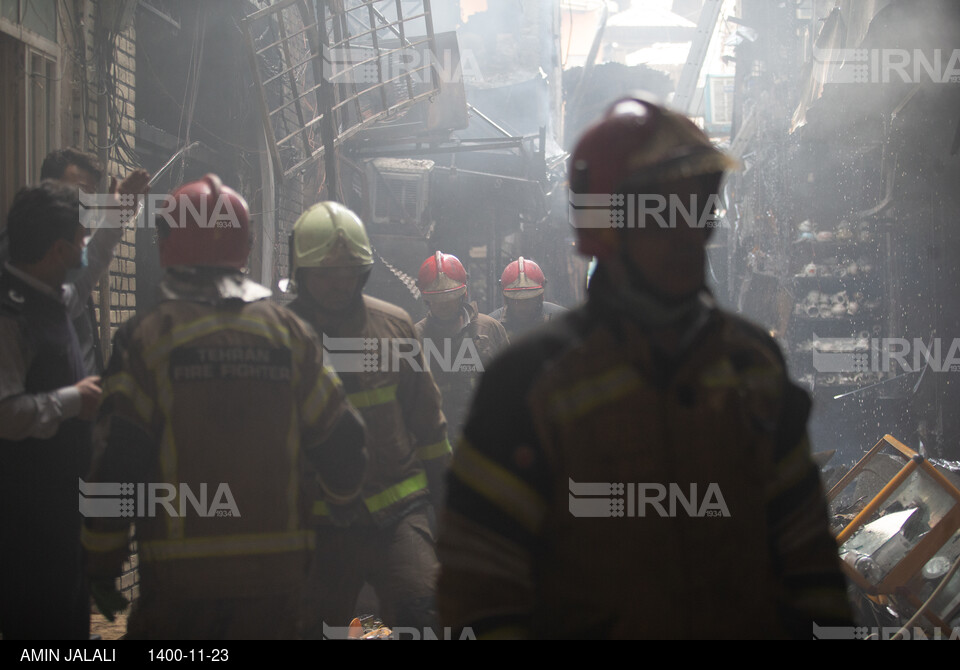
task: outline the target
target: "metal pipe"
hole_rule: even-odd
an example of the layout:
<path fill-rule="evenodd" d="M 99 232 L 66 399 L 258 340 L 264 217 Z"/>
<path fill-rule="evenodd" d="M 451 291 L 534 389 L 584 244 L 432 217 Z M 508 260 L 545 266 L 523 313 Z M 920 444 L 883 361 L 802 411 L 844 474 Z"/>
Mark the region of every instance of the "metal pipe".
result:
<path fill-rule="evenodd" d="M 480 118 L 506 137 L 513 137 L 513 135 L 499 125 L 487 116 L 478 110 L 471 104 L 467 104 L 468 109 Z"/>
<path fill-rule="evenodd" d="M 576 109 L 578 105 L 586 86 L 586 82 L 594 67 L 599 51 L 609 14 L 609 8 L 606 2 L 604 2 L 601 14 L 591 46 L 584 64 L 582 73 L 573 95 L 568 103 L 568 109 Z"/>

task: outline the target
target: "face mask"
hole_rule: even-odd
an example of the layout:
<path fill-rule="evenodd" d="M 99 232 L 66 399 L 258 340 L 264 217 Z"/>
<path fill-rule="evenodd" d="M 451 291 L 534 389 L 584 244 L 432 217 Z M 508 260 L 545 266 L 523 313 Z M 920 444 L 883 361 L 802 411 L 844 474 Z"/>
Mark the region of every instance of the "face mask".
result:
<path fill-rule="evenodd" d="M 70 275 L 69 273 L 78 272 L 78 271 L 88 267 L 89 261 L 88 251 L 88 247 L 85 243 L 81 250 L 80 266 L 77 268 L 71 268 L 68 272 L 68 279 Z M 76 248 L 78 246 L 72 242 L 68 242 L 72 247 Z"/>

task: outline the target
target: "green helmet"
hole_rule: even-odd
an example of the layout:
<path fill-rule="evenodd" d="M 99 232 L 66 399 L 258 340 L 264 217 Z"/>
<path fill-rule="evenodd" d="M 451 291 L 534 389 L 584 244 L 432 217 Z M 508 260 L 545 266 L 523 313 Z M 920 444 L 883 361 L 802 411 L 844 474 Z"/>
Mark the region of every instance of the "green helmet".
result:
<path fill-rule="evenodd" d="M 357 215 L 340 203 L 327 201 L 315 204 L 302 214 L 294 225 L 291 255 L 293 273 L 301 268 L 324 267 L 334 268 L 343 267 L 369 268 L 374 263 L 372 248 L 363 223 Z"/>

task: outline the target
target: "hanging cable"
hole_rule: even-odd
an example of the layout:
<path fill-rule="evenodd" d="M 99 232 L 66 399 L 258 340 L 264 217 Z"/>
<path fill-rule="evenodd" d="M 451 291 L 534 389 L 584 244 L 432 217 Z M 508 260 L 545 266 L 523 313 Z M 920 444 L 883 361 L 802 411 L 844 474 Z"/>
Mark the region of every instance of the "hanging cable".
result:
<path fill-rule="evenodd" d="M 190 135 L 199 89 L 199 84 L 205 37 L 206 9 L 203 5 L 198 5 L 198 11 L 197 32 L 191 52 L 191 58 L 188 70 L 188 81 L 185 87 L 184 100 L 181 110 L 180 124 L 178 128 L 178 142 L 182 145 L 190 144 Z M 177 183 L 183 183 L 186 160 L 185 154 L 181 159 L 178 174 Z"/>

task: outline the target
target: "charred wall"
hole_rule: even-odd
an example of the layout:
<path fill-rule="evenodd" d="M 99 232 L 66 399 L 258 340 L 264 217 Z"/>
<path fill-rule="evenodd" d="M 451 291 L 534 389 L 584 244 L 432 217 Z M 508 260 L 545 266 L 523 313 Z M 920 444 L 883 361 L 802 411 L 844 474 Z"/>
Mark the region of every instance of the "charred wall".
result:
<path fill-rule="evenodd" d="M 757 33 L 737 49 L 738 127 L 750 117 L 752 139 L 744 153 L 747 171 L 733 181 L 737 201 L 739 254 L 730 275 L 745 281 L 759 273 L 774 279 L 777 287 L 765 300 L 773 309 L 761 309 L 756 295 L 740 295 L 746 312 L 767 317 L 766 325 L 780 334 L 795 376 L 811 388 L 815 402 L 812 430 L 816 449 L 834 448 L 852 459 L 887 432 L 917 448 L 921 443 L 931 456 L 960 457 L 960 420 L 953 409 L 960 400 L 960 371 L 891 367 L 874 374 L 825 374 L 811 367 L 811 347 L 824 338 L 867 337 L 882 348 L 884 338 L 927 343 L 941 339 L 941 362 L 950 362 L 949 349 L 960 335 L 960 302 L 956 297 L 960 279 L 960 229 L 956 217 L 960 166 L 960 82 L 950 81 L 950 61 L 960 43 L 960 5 L 945 1 L 911 2 L 903 0 L 878 7 L 861 40 L 844 45 L 861 49 L 867 60 L 840 62 L 827 75 L 821 91 L 799 115 L 795 106 L 811 73 L 810 48 L 814 35 L 771 3 L 744 2 L 743 18 Z M 859 297 L 859 311 L 836 318 L 804 319 L 804 296 L 823 295 Z M 906 77 L 884 65 L 917 58 L 920 51 L 933 64 L 936 51 L 942 55 L 933 75 L 925 68 L 906 67 Z M 839 4 L 839 18 L 858 19 L 847 2 Z M 788 121 L 791 116 L 805 121 L 792 129 Z M 859 32 L 846 25 L 849 40 Z M 862 66 L 853 77 L 850 68 Z"/>

